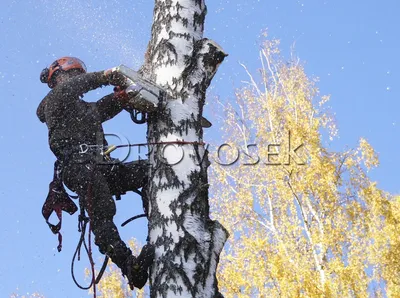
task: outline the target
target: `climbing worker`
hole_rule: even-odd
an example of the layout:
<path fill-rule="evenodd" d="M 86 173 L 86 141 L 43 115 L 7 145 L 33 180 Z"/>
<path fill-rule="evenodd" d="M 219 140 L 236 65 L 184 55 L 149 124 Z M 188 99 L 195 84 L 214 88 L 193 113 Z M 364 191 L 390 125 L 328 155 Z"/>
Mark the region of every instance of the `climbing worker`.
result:
<path fill-rule="evenodd" d="M 134 256 L 129 248 L 122 240 L 113 219 L 116 212 L 116 206 L 112 196 L 123 194 L 128 191 L 133 191 L 146 187 L 148 166 L 144 160 L 127 163 L 117 162 L 106 162 L 111 159 L 102 153 L 102 148 L 107 145 L 102 127 L 102 123 L 112 118 L 122 111 L 128 104 L 128 97 L 120 90 L 106 96 L 95 102 L 87 102 L 82 99 L 83 95 L 89 91 L 106 85 L 123 86 L 126 81 L 125 77 L 114 69 L 97 72 L 87 73 L 85 65 L 80 59 L 72 57 L 65 57 L 58 59 L 42 71 L 40 78 L 42 83 L 46 83 L 51 90 L 41 102 L 37 110 L 38 118 L 47 125 L 49 134 L 49 145 L 51 150 L 57 158 L 54 179 L 51 186 L 56 187 L 55 193 L 50 192 L 42 211 L 49 217 L 55 206 L 70 213 L 75 213 L 74 207 L 66 200 L 57 201 L 57 197 L 64 191 L 62 182 L 78 195 L 81 208 L 87 212 L 95 239 L 95 243 L 102 254 L 106 254 L 121 270 L 123 275 L 127 277 L 131 290 L 135 287 L 142 288 L 148 279 L 148 270 L 154 260 L 154 246 L 148 243 L 143 248 L 138 257 Z M 143 204 L 146 215 L 148 202 L 143 194 Z"/>

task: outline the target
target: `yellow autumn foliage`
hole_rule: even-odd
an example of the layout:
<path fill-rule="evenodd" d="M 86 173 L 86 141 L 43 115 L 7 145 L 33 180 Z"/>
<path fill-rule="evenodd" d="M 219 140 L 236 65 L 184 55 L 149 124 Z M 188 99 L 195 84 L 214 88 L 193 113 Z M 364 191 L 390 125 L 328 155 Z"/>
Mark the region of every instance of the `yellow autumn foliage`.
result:
<path fill-rule="evenodd" d="M 146 292 L 147 288 L 145 287 L 142 289 L 134 289 L 134 291 L 131 291 L 127 283 L 127 280 L 123 277 L 119 268 L 110 261 L 102 278 L 99 283 L 96 287 L 96 296 L 100 298 L 126 298 L 131 297 L 140 298 L 149 297 L 148 293 Z M 134 255 L 138 255 L 140 251 L 140 247 L 134 239 L 132 239 L 128 243 Z M 93 294 L 93 288 L 89 289 L 89 294 Z M 87 276 L 90 276 L 90 272 L 88 272 Z"/>
<path fill-rule="evenodd" d="M 326 146 L 324 140 L 332 140 L 337 134 L 335 123 L 325 104 L 329 101 L 329 96 L 320 96 L 316 81 L 309 78 L 299 60 L 284 61 L 279 54 L 279 42 L 266 40 L 260 52 L 261 66 L 259 83 L 245 68 L 249 76 L 248 86 L 236 92 L 236 101 L 224 106 L 224 122 L 222 126 L 224 141 L 232 146 L 220 151 L 221 156 L 212 156 L 211 160 L 234 161 L 238 153 L 231 148 L 240 148 L 240 158 L 231 166 L 212 163 L 210 180 L 213 211 L 213 217 L 221 222 L 228 230 L 231 236 L 220 259 L 218 276 L 220 290 L 227 297 L 400 297 L 400 200 L 381 190 L 367 175 L 368 171 L 379 165 L 377 154 L 367 140 L 361 137 L 358 148 L 335 153 Z"/>

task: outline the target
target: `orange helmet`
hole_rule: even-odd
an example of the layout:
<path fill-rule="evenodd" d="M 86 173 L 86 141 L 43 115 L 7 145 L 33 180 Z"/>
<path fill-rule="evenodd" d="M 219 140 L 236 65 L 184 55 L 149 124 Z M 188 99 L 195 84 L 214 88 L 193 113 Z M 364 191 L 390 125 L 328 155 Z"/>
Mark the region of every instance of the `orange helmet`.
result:
<path fill-rule="evenodd" d="M 66 71 L 75 69 L 79 70 L 83 73 L 86 73 L 86 67 L 84 63 L 84 62 L 77 58 L 73 57 L 63 57 L 58 59 L 51 64 L 49 68 L 46 68 L 41 72 L 40 79 L 42 83 L 47 83 L 50 88 L 54 88 L 55 84 L 55 78 L 58 73 L 62 71 Z"/>

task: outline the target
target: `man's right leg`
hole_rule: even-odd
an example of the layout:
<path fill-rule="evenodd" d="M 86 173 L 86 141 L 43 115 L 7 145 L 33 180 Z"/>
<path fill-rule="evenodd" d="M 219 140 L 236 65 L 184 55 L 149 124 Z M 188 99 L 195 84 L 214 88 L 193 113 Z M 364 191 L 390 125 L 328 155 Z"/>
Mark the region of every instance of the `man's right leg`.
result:
<path fill-rule="evenodd" d="M 133 256 L 131 251 L 121 239 L 116 226 L 112 220 L 116 212 L 116 207 L 104 175 L 99 171 L 94 171 L 92 192 L 93 190 L 93 206 L 91 218 L 93 218 L 93 231 L 96 237 L 96 244 L 99 246 L 101 253 L 107 253 L 118 267 L 121 268 L 122 273 L 128 278 L 131 289 L 134 287 L 141 288 L 146 284 L 148 277 L 148 269 L 152 264 L 154 257 L 154 247 L 148 244 L 143 247 L 141 252 L 137 258 Z M 110 251 L 102 252 L 102 251 L 106 246 Z"/>

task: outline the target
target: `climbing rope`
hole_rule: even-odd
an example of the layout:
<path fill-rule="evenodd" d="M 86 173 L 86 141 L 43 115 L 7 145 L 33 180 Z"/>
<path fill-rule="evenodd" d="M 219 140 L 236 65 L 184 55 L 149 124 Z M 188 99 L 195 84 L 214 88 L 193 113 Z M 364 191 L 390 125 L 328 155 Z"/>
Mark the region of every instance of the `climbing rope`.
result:
<path fill-rule="evenodd" d="M 106 254 L 106 256 L 100 271 L 96 278 L 95 263 L 93 259 L 92 248 L 92 239 L 91 241 L 92 228 L 90 219 L 85 215 L 84 202 L 85 198 L 81 198 L 79 202 L 80 206 L 80 213 L 78 223 L 78 230 L 81 234 L 78 244 L 73 256 L 71 264 L 71 274 L 74 282 L 80 289 L 87 290 L 93 286 L 93 297 L 96 298 L 97 295 L 96 290 L 96 284 L 98 284 L 106 268 L 109 258 Z M 80 259 L 80 254 L 82 243 L 88 256 L 90 264 L 91 270 L 92 275 L 90 284 L 87 286 L 83 286 L 79 283 L 75 277 L 74 271 L 74 267 L 75 259 L 78 255 L 78 262 Z M 89 183 L 87 191 L 88 207 L 88 214 L 92 213 L 91 212 L 92 204 L 92 183 Z M 88 237 L 88 246 L 85 240 L 86 227 L 89 222 Z M 91 176 L 94 174 L 92 172 Z"/>
<path fill-rule="evenodd" d="M 90 283 L 88 286 L 83 286 L 76 280 L 74 272 L 74 265 L 76 257 L 78 257 L 78 261 L 80 261 L 80 256 L 82 244 L 83 244 L 85 250 L 89 258 L 90 264 L 91 262 L 92 273 L 93 275 L 93 268 L 92 264 L 93 260 L 91 256 L 91 246 L 88 247 L 85 240 L 86 227 L 88 222 L 89 222 L 89 218 L 81 214 L 79 220 L 79 230 L 77 231 L 81 232 L 80 240 L 79 241 L 76 249 L 73 256 L 71 264 L 71 273 L 73 280 L 78 287 L 83 290 L 87 290 L 91 288 L 93 284 L 93 276 Z M 89 233 L 91 232 L 89 227 Z"/>
<path fill-rule="evenodd" d="M 110 258 L 106 255 L 101 268 L 96 278 L 95 273 L 94 262 L 92 254 L 91 239 L 91 234 L 92 230 L 90 220 L 85 214 L 84 208 L 84 204 L 83 200 L 80 200 L 80 204 L 81 214 L 79 215 L 78 230 L 81 234 L 78 244 L 73 256 L 71 264 L 71 273 L 73 280 L 77 287 L 83 290 L 89 290 L 93 285 L 93 290 L 94 298 L 96 298 L 96 286 L 100 281 L 106 269 L 109 259 Z M 80 255 L 82 244 L 87 254 L 89 259 L 92 274 L 90 284 L 86 286 L 81 285 L 77 280 L 74 273 L 74 267 L 76 256 L 80 262 Z M 146 217 L 146 214 L 140 214 L 128 219 L 120 225 L 123 227 L 127 224 L 139 218 Z M 85 240 L 86 228 L 89 222 L 89 227 L 88 246 Z M 91 183 L 88 188 L 88 197 L 91 201 Z M 89 209 L 91 203 L 89 200 Z M 137 193 L 142 194 L 138 190 Z"/>
<path fill-rule="evenodd" d="M 81 198 L 79 202 L 81 212 L 79 216 L 78 226 L 78 230 L 81 234 L 78 244 L 73 256 L 71 264 L 71 274 L 74 282 L 79 288 L 83 290 L 87 290 L 93 287 L 94 298 L 96 298 L 96 285 L 100 280 L 103 274 L 105 269 L 108 262 L 108 256 L 106 256 L 101 270 L 96 278 L 94 265 L 95 265 L 92 254 L 91 238 L 91 234 L 92 230 L 90 219 L 85 215 L 84 206 L 84 198 Z M 80 261 L 80 255 L 82 244 L 88 256 L 91 268 L 92 274 L 91 281 L 88 286 L 83 286 L 76 280 L 74 272 L 74 268 L 75 258 L 78 257 L 78 261 Z M 87 194 L 88 202 L 88 213 L 90 214 L 92 195 L 92 186 L 91 182 L 88 186 Z M 86 231 L 86 227 L 89 222 L 88 237 L 88 245 L 86 244 L 85 237 Z"/>
<path fill-rule="evenodd" d="M 146 217 L 146 214 L 139 214 L 141 215 L 137 215 L 130 218 L 121 224 L 121 227 L 125 227 L 124 226 L 132 221 L 137 220 L 135 219 Z"/>
<path fill-rule="evenodd" d="M 71 273 L 73 280 L 77 287 L 83 290 L 89 290 L 93 285 L 94 298 L 96 298 L 96 286 L 100 281 L 106 269 L 109 259 L 108 255 L 105 258 L 103 264 L 96 278 L 95 275 L 95 271 L 94 266 L 95 264 L 92 257 L 91 242 L 91 236 L 90 238 L 91 231 L 90 222 L 89 218 L 81 214 L 79 220 L 79 232 L 81 232 L 81 236 L 79 242 L 75 251 L 73 257 L 71 265 Z M 82 286 L 77 280 L 74 273 L 74 265 L 76 257 L 78 257 L 78 261 L 80 261 L 80 251 L 83 244 L 85 250 L 88 256 L 91 266 L 92 276 L 90 284 L 87 286 Z M 131 217 L 120 225 L 123 227 L 134 220 L 141 218 L 146 217 L 145 213 Z M 88 222 L 89 222 L 89 240 L 88 238 L 89 245 L 86 244 L 85 237 L 85 233 Z"/>

